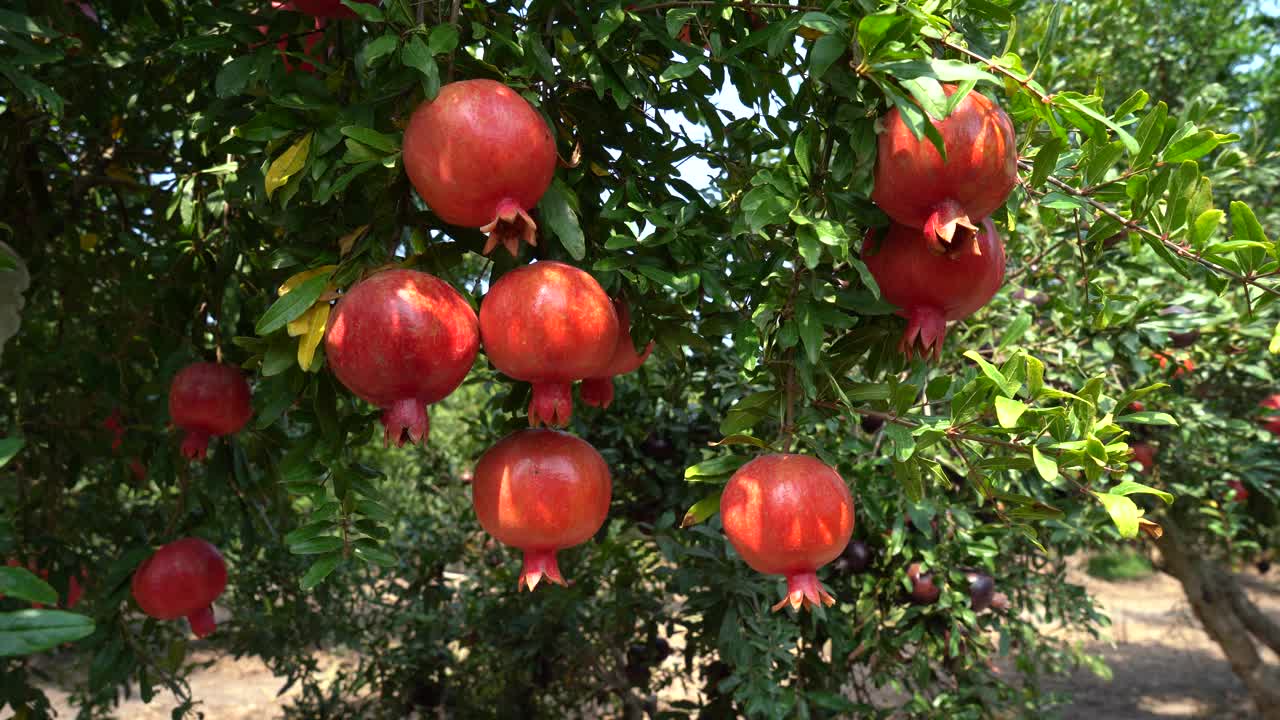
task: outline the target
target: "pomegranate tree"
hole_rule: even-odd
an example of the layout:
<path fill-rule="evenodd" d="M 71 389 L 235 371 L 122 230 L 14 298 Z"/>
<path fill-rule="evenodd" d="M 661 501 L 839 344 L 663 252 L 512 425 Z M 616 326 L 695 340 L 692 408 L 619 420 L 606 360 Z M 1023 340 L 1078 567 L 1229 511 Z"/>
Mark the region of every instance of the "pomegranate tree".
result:
<path fill-rule="evenodd" d="M 421 197 L 442 220 L 455 225 L 479 228 L 489 236 L 483 251 L 486 255 L 501 243 L 514 257 L 521 241 L 536 246 L 536 224 L 526 211 L 534 207 L 550 185 L 556 164 L 556 147 L 550 129 L 539 112 L 510 87 L 492 80 L 478 79 L 453 82 L 441 88 L 437 97 L 420 105 L 410 120 L 403 141 L 403 159 L 408 176 Z"/>
<path fill-rule="evenodd" d="M 176 375 L 171 384 L 168 400 L 169 411 L 173 423 L 187 432 L 181 447 L 182 455 L 191 460 L 206 458 L 210 437 L 233 434 L 243 428 L 252 415 L 250 388 L 239 370 L 231 366 L 202 362 L 187 366 Z"/>
<path fill-rule="evenodd" d="M 140 565 L 133 575 L 131 586 L 132 594 L 142 611 L 153 618 L 168 620 L 186 617 L 197 637 L 206 637 L 216 629 L 211 603 L 225 590 L 227 582 L 227 568 L 222 556 L 213 545 L 200 538 L 188 537 L 170 543 L 162 547 Z"/>
<path fill-rule="evenodd" d="M 445 282 L 427 273 L 399 269 L 380 272 L 353 286 L 337 303 L 325 339 L 326 357 L 337 379 L 354 394 L 383 409 L 384 445 L 424 442 L 430 429 L 426 406 L 451 394 L 466 377 L 478 352 L 479 334 L 477 316 L 461 294 Z"/>
<path fill-rule="evenodd" d="M 920 230 L 895 223 L 877 244 L 871 232 L 863 246 L 862 258 L 875 278 L 884 299 L 900 308 L 898 314 L 907 319 L 908 325 L 898 348 L 906 355 L 939 358 L 945 340 L 946 322 L 964 319 L 983 307 L 1002 286 L 1005 268 L 1005 253 L 1003 244 L 990 220 L 983 220 L 981 232 L 958 237 L 945 253 L 935 254 L 922 239 Z"/>
<path fill-rule="evenodd" d="M 561 585 L 566 583 L 558 567 L 556 551 L 583 543 L 598 531 L 606 519 L 611 497 L 610 471 L 601 455 L 587 442 L 563 432 L 545 429 L 529 429 L 514 433 L 501 440 L 484 454 L 476 465 L 472 482 L 473 505 L 481 526 L 501 543 L 523 550 L 524 560 L 517 586 L 532 591 L 543 578 Z"/>
<path fill-rule="evenodd" d="M 642 353 L 637 353 L 630 333 L 630 312 L 625 302 L 614 302 L 619 324 L 618 340 L 612 356 L 602 372 L 596 376 L 586 378 L 580 387 L 582 401 L 589 406 L 607 408 L 612 403 L 614 396 L 613 376 L 630 373 L 638 369 L 652 352 L 654 344 L 651 340 Z"/>
<path fill-rule="evenodd" d="M 591 275 L 577 268 L 555 261 L 543 261 L 509 271 L 495 282 L 482 302 L 480 313 L 480 330 L 487 355 L 498 370 L 510 377 L 532 383 L 532 397 L 529 409 L 530 425 L 566 426 L 572 415 L 571 385 L 574 381 L 597 375 L 611 360 L 618 346 L 619 322 L 612 301 Z"/>
<path fill-rule="evenodd" d="M 943 141 L 946 152 L 945 161 L 929 138 L 915 136 L 904 121 L 898 108 L 892 108 L 882 120 L 884 128 L 878 139 L 878 151 L 872 200 L 897 223 L 923 230 L 922 238 L 933 252 L 939 253 L 980 233 L 978 223 L 1004 203 L 1017 180 L 1017 155 L 1014 130 L 1008 116 L 990 100 L 976 92 L 969 92 L 950 115 L 934 124 Z M 943 85 L 947 97 L 956 93 L 956 85 Z"/>
<path fill-rule="evenodd" d="M 854 502 L 841 476 L 832 468 L 812 457 L 794 454 L 768 454 L 743 465 L 731 478 L 722 493 L 720 509 L 724 530 L 733 547 L 748 565 L 759 572 L 786 576 L 788 587 L 786 596 L 772 608 L 776 611 L 789 604 L 795 609 L 834 604 L 835 600 L 817 579 L 816 569 L 839 557 L 850 540 L 854 525 Z"/>

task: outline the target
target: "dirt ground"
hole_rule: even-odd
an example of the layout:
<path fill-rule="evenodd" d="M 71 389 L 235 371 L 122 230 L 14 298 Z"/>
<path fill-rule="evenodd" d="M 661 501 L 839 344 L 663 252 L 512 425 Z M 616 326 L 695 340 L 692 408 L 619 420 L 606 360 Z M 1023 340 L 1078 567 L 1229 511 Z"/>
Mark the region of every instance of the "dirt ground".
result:
<path fill-rule="evenodd" d="M 1201 632 L 1176 581 L 1159 573 L 1141 581 L 1112 583 L 1092 578 L 1077 570 L 1073 581 L 1087 586 L 1114 621 L 1104 642 L 1087 642 L 1086 648 L 1105 657 L 1115 676 L 1110 685 L 1084 669 L 1051 685 L 1052 689 L 1072 693 L 1075 702 L 1046 715 L 1067 720 L 1166 720 L 1176 718 L 1199 718 L 1219 720 L 1254 718 L 1244 688 L 1232 673 L 1217 647 Z M 193 696 L 201 700 L 205 716 L 211 720 L 263 720 L 280 716 L 280 709 L 297 690 L 276 696 L 282 684 L 257 659 L 220 657 L 210 667 L 190 677 Z M 1269 614 L 1280 618 L 1280 573 L 1273 571 L 1265 581 L 1249 570 L 1244 577 L 1252 598 Z M 146 705 L 136 698 L 120 706 L 116 717 L 132 720 L 166 720 L 177 703 L 167 694 Z M 62 717 L 73 717 L 66 692 L 53 688 L 49 692 Z M 332 669 L 338 661 L 326 657 L 322 666 Z M 194 659 L 214 659 L 212 655 L 196 655 Z"/>

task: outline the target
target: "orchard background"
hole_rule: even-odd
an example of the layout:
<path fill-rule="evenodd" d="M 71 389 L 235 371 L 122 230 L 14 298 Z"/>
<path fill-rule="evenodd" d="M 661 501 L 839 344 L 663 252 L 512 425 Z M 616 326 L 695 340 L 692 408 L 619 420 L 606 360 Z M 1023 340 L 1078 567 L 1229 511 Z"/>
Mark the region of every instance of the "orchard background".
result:
<path fill-rule="evenodd" d="M 350 6 L 357 17 L 324 21 L 263 1 L 20 0 L 0 10 L 0 557 L 48 574 L 0 570 L 0 702 L 22 719 L 48 716 L 41 682 L 49 662 L 75 667 L 80 715 L 101 718 L 126 695 L 173 691 L 182 701 L 174 717 L 200 712 L 185 682 L 193 640 L 186 622 L 146 619 L 130 598 L 130 574 L 161 544 L 197 535 L 219 547 L 230 569 L 216 633 L 199 644 L 261 659 L 298 695 L 287 710 L 295 717 L 564 717 L 572 712 L 632 717 L 1020 717 L 1051 706 L 1041 681 L 1095 658 L 1040 628 L 1045 621 L 1095 633 L 1107 620 L 1064 574 L 1074 553 L 1126 545 L 1155 552 L 1266 718 L 1280 718 L 1280 622 L 1257 609 L 1239 580 L 1243 562 L 1267 558 L 1277 539 L 1280 445 L 1258 403 L 1278 391 L 1280 256 L 1274 237 L 1280 214 L 1280 12 L 1270 3 L 985 0 L 812 3 L 391 0 Z M 526 420 L 529 386 L 496 373 L 482 352 L 463 387 L 435 407 L 427 446 L 383 449 L 377 410 L 346 392 L 326 366 L 317 311 L 365 275 L 393 264 L 434 274 L 462 292 L 475 308 L 498 277 L 534 259 L 559 260 L 586 270 L 631 307 L 634 340 L 658 348 L 640 371 L 619 378 L 612 408 L 576 407 L 570 431 L 598 448 L 614 476 L 609 520 L 593 540 L 560 556 L 573 585 L 516 593 L 519 557 L 479 529 L 466 482 L 479 455 Z M 1009 256 L 1003 288 L 979 314 L 952 326 L 938 362 L 906 361 L 895 348 L 903 328 L 859 259 L 864 233 L 888 222 L 871 200 L 878 118 L 896 105 L 922 133 L 931 129 L 919 107 L 945 107 L 940 81 L 983 93 L 1008 111 L 1018 135 L 1019 185 L 993 218 Z M 559 157 L 553 184 L 536 208 L 538 247 L 482 256 L 483 233 L 442 223 L 413 191 L 400 161 L 401 136 L 412 110 L 451 80 L 502 80 L 537 107 L 553 132 Z M 769 612 L 783 583 L 748 569 L 726 542 L 716 510 L 720 488 L 747 459 L 789 446 L 838 468 L 856 501 L 855 537 L 872 551 L 865 571 L 839 560 L 819 573 L 839 603 L 813 612 Z M 243 432 L 213 441 L 206 462 L 187 463 L 165 402 L 174 373 L 199 359 L 242 366 L 253 387 L 253 418 Z M 991 574 L 1010 608 L 973 613 L 967 589 L 969 571 Z M 351 649 L 357 661 L 322 684 L 312 654 L 318 647 Z M 931 569 L 942 592 L 935 604 L 910 603 L 912 562 Z M 681 679 L 699 687 L 692 699 L 658 705 L 657 694 Z M 71 609 L 28 609 L 66 598 L 73 577 L 84 593 Z"/>

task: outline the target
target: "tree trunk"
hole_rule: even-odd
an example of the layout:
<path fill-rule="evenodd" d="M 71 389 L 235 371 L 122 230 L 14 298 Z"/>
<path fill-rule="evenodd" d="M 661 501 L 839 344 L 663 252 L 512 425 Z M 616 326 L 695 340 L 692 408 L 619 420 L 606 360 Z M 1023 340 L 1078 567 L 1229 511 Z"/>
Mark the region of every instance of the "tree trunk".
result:
<path fill-rule="evenodd" d="M 1171 516 L 1165 515 L 1161 521 L 1165 533 L 1157 542 L 1164 559 L 1164 570 L 1179 580 L 1195 614 L 1210 637 L 1220 646 L 1235 673 L 1244 683 L 1264 720 L 1280 720 L 1280 668 L 1269 666 L 1261 656 L 1250 631 L 1255 626 L 1261 637 L 1270 643 L 1275 624 L 1254 607 L 1230 575 L 1214 563 L 1205 559 Z M 1245 608 L 1244 621 L 1236 608 Z"/>

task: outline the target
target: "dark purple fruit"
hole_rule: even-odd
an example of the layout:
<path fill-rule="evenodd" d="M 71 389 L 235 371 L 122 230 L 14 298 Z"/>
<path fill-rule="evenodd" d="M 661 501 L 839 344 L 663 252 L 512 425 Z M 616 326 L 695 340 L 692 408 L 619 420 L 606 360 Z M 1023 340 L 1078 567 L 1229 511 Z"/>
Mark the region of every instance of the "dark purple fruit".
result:
<path fill-rule="evenodd" d="M 641 448 L 644 454 L 655 460 L 662 461 L 668 461 L 674 458 L 676 453 L 674 445 L 667 439 L 654 432 L 650 432 L 643 442 Z"/>
<path fill-rule="evenodd" d="M 992 577 L 984 573 L 970 572 L 965 575 L 969 583 L 969 594 L 971 601 L 971 606 L 975 613 L 979 613 L 991 607 L 995 592 L 995 583 Z"/>
<path fill-rule="evenodd" d="M 870 435 L 879 431 L 884 424 L 884 420 L 880 417 L 863 415 L 861 419 L 860 426 L 863 432 Z"/>
<path fill-rule="evenodd" d="M 865 571 L 870 565 L 873 558 L 871 550 L 867 544 L 861 541 L 853 541 L 848 545 L 843 553 L 835 562 L 836 570 L 842 573 L 860 573 Z"/>
<path fill-rule="evenodd" d="M 911 599 L 915 604 L 924 605 L 931 605 L 939 599 L 941 591 L 936 583 L 931 572 L 923 571 L 919 563 L 912 563 L 907 570 L 908 577 L 912 582 L 913 588 L 911 594 Z"/>

